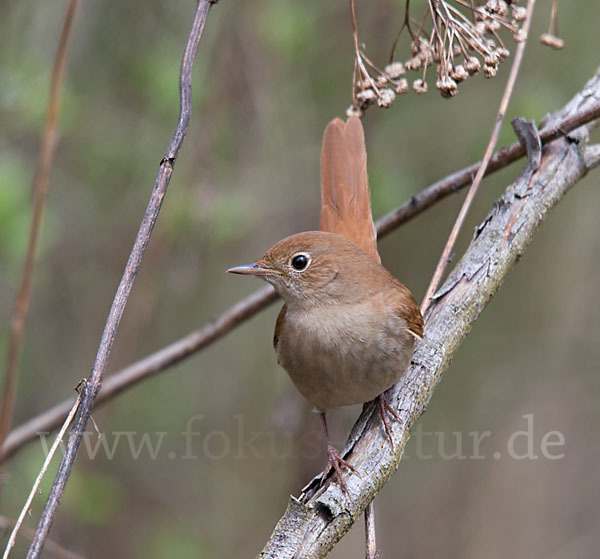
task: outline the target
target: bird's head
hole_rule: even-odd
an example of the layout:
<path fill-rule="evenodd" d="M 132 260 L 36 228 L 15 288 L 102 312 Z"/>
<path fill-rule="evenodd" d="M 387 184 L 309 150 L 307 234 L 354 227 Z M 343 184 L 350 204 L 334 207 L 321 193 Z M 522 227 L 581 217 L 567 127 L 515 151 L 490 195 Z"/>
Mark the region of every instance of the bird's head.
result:
<path fill-rule="evenodd" d="M 279 241 L 259 260 L 251 264 L 232 268 L 226 271 L 232 273 L 257 276 L 262 278 L 271 284 L 288 305 L 309 306 L 316 303 L 326 303 L 334 301 L 352 302 L 364 297 L 370 286 L 369 279 L 382 267 L 352 241 L 332 233 L 316 231 L 296 234 Z"/>

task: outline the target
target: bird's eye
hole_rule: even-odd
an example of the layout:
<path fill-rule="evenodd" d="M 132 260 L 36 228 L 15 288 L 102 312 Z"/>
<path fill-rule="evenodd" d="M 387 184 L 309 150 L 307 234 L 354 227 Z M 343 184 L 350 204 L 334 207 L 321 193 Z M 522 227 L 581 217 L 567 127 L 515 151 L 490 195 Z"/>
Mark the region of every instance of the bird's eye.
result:
<path fill-rule="evenodd" d="M 297 271 L 304 271 L 308 266 L 310 262 L 310 259 L 308 255 L 303 253 L 299 253 L 292 257 L 291 262 L 291 266 Z"/>

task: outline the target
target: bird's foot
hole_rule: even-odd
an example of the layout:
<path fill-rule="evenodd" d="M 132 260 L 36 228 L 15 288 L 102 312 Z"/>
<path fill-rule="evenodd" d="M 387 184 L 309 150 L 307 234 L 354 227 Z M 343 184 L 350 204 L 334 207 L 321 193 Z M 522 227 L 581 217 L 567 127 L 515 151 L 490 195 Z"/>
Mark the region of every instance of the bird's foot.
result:
<path fill-rule="evenodd" d="M 327 446 L 327 451 L 328 459 L 326 468 L 323 474 L 322 480 L 323 482 L 333 468 L 340 482 L 341 487 L 348 497 L 350 496 L 342 476 L 342 466 L 347 468 L 354 473 L 358 474 L 357 470 L 345 460 L 340 455 L 337 449 L 328 443 Z"/>
<path fill-rule="evenodd" d="M 390 413 L 397 421 L 400 421 L 400 418 L 396 412 L 387 402 L 383 393 L 376 398 L 380 416 L 383 424 L 386 435 L 391 445 L 392 449 L 394 448 L 394 445 L 386 415 L 386 411 Z"/>

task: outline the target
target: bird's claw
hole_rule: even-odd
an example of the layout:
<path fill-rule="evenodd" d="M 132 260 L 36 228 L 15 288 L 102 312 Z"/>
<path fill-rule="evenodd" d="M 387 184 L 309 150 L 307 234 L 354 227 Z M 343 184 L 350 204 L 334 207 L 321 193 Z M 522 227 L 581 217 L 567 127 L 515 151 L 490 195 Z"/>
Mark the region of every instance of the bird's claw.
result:
<path fill-rule="evenodd" d="M 354 473 L 358 475 L 358 471 L 354 467 L 341 457 L 337 449 L 328 443 L 327 449 L 328 461 L 322 479 L 323 481 L 328 476 L 332 469 L 334 470 L 340 482 L 341 487 L 349 498 L 350 496 L 345 483 L 342 477 L 342 473 L 341 466 L 346 467 Z"/>
<path fill-rule="evenodd" d="M 380 394 L 376 399 L 377 401 L 379 412 L 384 428 L 387 437 L 393 450 L 394 445 L 389 426 L 385 412 L 389 412 L 397 421 L 400 421 L 400 417 L 396 412 L 387 402 L 385 398 L 384 394 Z"/>

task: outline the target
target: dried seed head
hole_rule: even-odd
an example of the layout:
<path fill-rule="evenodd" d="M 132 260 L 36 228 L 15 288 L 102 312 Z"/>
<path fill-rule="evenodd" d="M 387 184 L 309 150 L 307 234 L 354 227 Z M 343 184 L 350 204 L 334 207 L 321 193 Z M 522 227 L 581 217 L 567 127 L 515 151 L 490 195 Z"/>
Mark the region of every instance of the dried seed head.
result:
<path fill-rule="evenodd" d="M 473 12 L 476 21 L 483 21 L 487 19 L 488 19 L 489 15 L 486 10 L 485 7 L 477 7 Z"/>
<path fill-rule="evenodd" d="M 396 79 L 402 77 L 406 72 L 404 66 L 401 62 L 395 62 L 388 64 L 385 68 L 385 74 L 391 79 Z"/>
<path fill-rule="evenodd" d="M 408 91 L 408 84 L 407 79 L 403 78 L 399 80 L 394 84 L 394 90 L 396 94 L 406 94 Z"/>
<path fill-rule="evenodd" d="M 423 62 L 425 65 L 429 65 L 433 62 L 435 58 L 435 54 L 434 51 L 429 44 L 426 44 L 422 50 L 421 55 Z M 439 61 L 439 56 L 438 59 Z"/>
<path fill-rule="evenodd" d="M 349 119 L 352 116 L 358 116 L 359 118 L 363 116 L 363 111 L 358 108 L 351 105 L 346 111 L 346 115 Z"/>
<path fill-rule="evenodd" d="M 562 49 L 564 46 L 564 41 L 558 37 L 548 33 L 545 33 L 540 36 L 540 41 L 544 44 L 558 50 Z"/>
<path fill-rule="evenodd" d="M 412 56 L 416 55 L 421 54 L 431 49 L 429 43 L 422 37 L 418 37 L 416 41 L 412 41 L 410 47 L 410 51 Z"/>
<path fill-rule="evenodd" d="M 376 86 L 379 88 L 384 88 L 387 84 L 387 77 L 383 75 L 379 75 L 376 80 Z"/>
<path fill-rule="evenodd" d="M 493 52 L 486 56 L 485 56 L 484 60 L 484 64 L 490 66 L 497 66 L 500 61 L 500 57 L 498 53 L 494 50 Z"/>
<path fill-rule="evenodd" d="M 426 40 L 421 37 L 420 36 L 417 40 L 412 42 L 410 47 L 410 51 L 413 59 L 420 58 L 420 65 L 424 64 L 429 65 L 434 59 L 434 54 L 432 46 Z"/>
<path fill-rule="evenodd" d="M 499 10 L 499 0 L 487 0 L 485 7 L 486 10 L 491 13 L 497 13 Z"/>
<path fill-rule="evenodd" d="M 510 54 L 510 51 L 504 47 L 499 47 L 496 51 L 500 58 L 500 61 L 502 61 L 508 58 Z"/>
<path fill-rule="evenodd" d="M 487 78 L 492 78 L 496 76 L 498 69 L 498 67 L 485 64 L 484 64 L 483 68 L 484 76 Z"/>
<path fill-rule="evenodd" d="M 369 88 L 364 90 L 357 93 L 356 97 L 358 101 L 366 103 L 372 102 L 378 97 L 373 89 Z"/>
<path fill-rule="evenodd" d="M 407 70 L 417 70 L 422 67 L 423 62 L 423 58 L 419 55 L 415 55 L 405 63 L 405 66 Z"/>
<path fill-rule="evenodd" d="M 473 56 L 474 57 L 470 57 L 465 61 L 464 66 L 467 71 L 470 75 L 474 75 L 475 74 L 480 70 L 481 66 L 480 62 L 477 58 Z"/>
<path fill-rule="evenodd" d="M 504 29 L 513 34 L 515 41 L 522 42 L 527 38 L 520 28 L 527 15 L 527 9 L 518 6 L 520 0 L 456 0 L 464 9 L 472 12 L 473 20 L 466 17 L 458 18 L 447 9 L 439 12 L 439 24 L 446 27 L 444 41 L 436 40 L 434 30 L 430 30 L 428 25 L 423 24 L 416 33 L 411 32 L 410 57 L 406 62 L 390 62 L 382 72 L 370 64 L 364 76 L 361 72 L 359 82 L 355 86 L 355 111 L 359 113 L 375 102 L 382 107 L 391 107 L 396 95 L 406 93 L 411 86 L 417 94 L 427 93 L 426 73 L 430 65 L 436 68 L 437 80 L 434 85 L 444 97 L 451 97 L 457 94 L 459 83 L 483 69 L 486 78 L 496 77 L 500 63 L 511 55 L 498 36 L 498 31 Z M 563 48 L 562 40 L 550 34 L 539 37 L 543 43 L 556 48 Z M 408 71 L 416 71 L 421 77 L 410 84 L 405 77 Z M 436 2 L 427 1 L 429 11 L 434 10 Z M 438 4 L 445 4 L 447 0 L 440 0 Z"/>
<path fill-rule="evenodd" d="M 422 79 L 418 79 L 413 82 L 413 87 L 414 91 L 418 94 L 423 94 L 427 92 L 428 86 L 427 88 L 427 83 L 423 80 Z"/>
<path fill-rule="evenodd" d="M 513 36 L 515 42 L 520 43 L 525 41 L 526 39 L 526 34 L 524 30 L 520 29 L 514 33 Z"/>
<path fill-rule="evenodd" d="M 463 65 L 458 65 L 452 69 L 451 69 L 450 73 L 450 77 L 456 82 L 461 82 L 467 79 L 469 75 L 467 71 Z"/>
<path fill-rule="evenodd" d="M 396 95 L 392 89 L 387 88 L 381 90 L 378 98 L 377 103 L 379 107 L 388 108 L 393 104 Z"/>
<path fill-rule="evenodd" d="M 499 30 L 501 26 L 500 22 L 495 19 L 491 19 L 487 21 L 486 20 L 485 27 L 486 31 L 491 32 L 497 31 Z"/>
<path fill-rule="evenodd" d="M 436 87 L 440 92 L 442 96 L 447 98 L 455 96 L 458 90 L 457 84 L 451 77 L 445 76 L 436 81 Z"/>
<path fill-rule="evenodd" d="M 520 22 L 518 21 L 523 21 L 526 17 L 526 8 L 512 5 L 511 7 L 512 11 L 512 16 L 515 21 Z"/>

